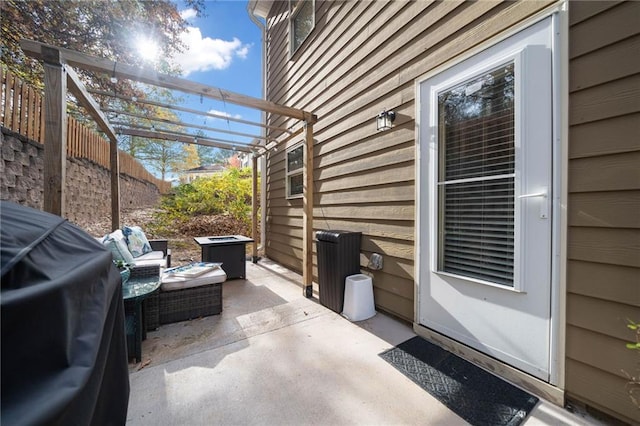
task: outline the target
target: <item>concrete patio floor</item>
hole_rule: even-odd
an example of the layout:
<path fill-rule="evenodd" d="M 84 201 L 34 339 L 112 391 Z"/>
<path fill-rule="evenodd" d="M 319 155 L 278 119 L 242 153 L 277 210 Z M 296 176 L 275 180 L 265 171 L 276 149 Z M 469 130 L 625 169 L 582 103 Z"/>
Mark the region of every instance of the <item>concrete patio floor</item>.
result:
<path fill-rule="evenodd" d="M 262 424 L 268 425 L 309 424 L 334 425 L 362 424 L 369 425 L 458 425 L 467 423 L 377 355 L 414 336 L 411 326 L 379 313 L 369 320 L 353 323 L 319 304 L 317 300 L 303 298 L 300 276 L 267 259 L 263 259 L 257 264 L 247 263 L 247 280 L 231 280 L 223 284 L 223 312 L 219 315 L 162 326 L 156 331 L 148 333 L 143 345 L 143 363 L 130 365 L 130 396 L 127 425 L 239 425 Z M 591 424 L 587 420 L 542 401 L 525 421 L 527 425 L 576 425 Z"/>

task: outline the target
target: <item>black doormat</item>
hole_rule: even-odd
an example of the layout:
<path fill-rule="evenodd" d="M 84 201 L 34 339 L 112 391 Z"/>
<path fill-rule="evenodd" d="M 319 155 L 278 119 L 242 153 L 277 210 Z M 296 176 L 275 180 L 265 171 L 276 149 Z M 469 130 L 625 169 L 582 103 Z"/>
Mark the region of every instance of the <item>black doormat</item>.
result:
<path fill-rule="evenodd" d="M 451 353 L 419 337 L 415 337 L 380 354 L 381 357 L 465 420 L 473 425 L 496 425 L 515 426 L 520 424 L 538 402 L 537 398 Z"/>

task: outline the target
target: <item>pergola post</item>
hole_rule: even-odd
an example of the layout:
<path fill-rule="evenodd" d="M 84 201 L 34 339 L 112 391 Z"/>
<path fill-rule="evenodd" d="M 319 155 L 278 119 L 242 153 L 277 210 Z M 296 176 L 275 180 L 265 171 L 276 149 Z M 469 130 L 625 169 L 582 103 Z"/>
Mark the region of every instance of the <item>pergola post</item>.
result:
<path fill-rule="evenodd" d="M 307 297 L 312 297 L 313 293 L 312 283 L 313 279 L 312 273 L 313 257 L 313 180 L 313 124 L 307 121 L 305 124 L 306 133 L 305 142 L 305 154 L 303 157 L 304 166 L 303 183 L 303 294 Z"/>
<path fill-rule="evenodd" d="M 109 149 L 110 157 L 110 170 L 111 192 L 111 214 L 112 232 L 120 228 L 120 200 L 119 159 L 117 139 L 110 139 Z"/>
<path fill-rule="evenodd" d="M 252 158 L 252 237 L 253 241 L 252 250 L 252 262 L 257 264 L 258 258 L 258 253 L 257 249 L 258 245 L 258 229 L 257 225 L 258 221 L 258 199 L 257 201 L 258 193 L 258 159 L 256 155 L 253 155 Z"/>
<path fill-rule="evenodd" d="M 61 56 L 59 50 L 47 47 L 42 50 L 44 65 L 44 84 L 47 89 L 45 93 L 45 123 L 44 176 L 44 191 L 43 210 L 64 217 L 65 215 L 66 187 L 65 189 L 66 176 L 67 115 L 66 108 L 67 78 L 65 65 Z"/>

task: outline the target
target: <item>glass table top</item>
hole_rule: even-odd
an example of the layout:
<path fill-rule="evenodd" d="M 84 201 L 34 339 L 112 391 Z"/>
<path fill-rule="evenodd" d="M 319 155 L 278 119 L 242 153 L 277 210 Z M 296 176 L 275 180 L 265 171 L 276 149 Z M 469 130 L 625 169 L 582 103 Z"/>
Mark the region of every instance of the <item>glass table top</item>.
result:
<path fill-rule="evenodd" d="M 145 296 L 149 294 L 158 289 L 161 283 L 159 277 L 143 277 L 139 278 L 130 278 L 123 286 L 123 297 L 125 300 Z"/>

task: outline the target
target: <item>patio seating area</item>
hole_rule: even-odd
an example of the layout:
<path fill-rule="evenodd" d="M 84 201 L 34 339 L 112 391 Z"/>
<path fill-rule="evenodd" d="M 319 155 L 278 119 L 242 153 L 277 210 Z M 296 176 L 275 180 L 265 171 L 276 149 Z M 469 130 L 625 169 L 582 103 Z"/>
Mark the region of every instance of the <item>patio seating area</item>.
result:
<path fill-rule="evenodd" d="M 256 264 L 246 262 L 247 279 L 228 280 L 223 283 L 223 308 L 220 314 L 161 326 L 155 331 L 148 332 L 142 348 L 142 363 L 129 363 L 131 392 L 127 420 L 131 425 L 184 424 L 194 425 L 215 424 L 443 424 L 449 425 L 466 424 L 463 420 L 381 358 L 380 353 L 414 336 L 411 326 L 379 313 L 369 320 L 354 323 L 319 304 L 316 298 L 303 298 L 299 275 L 267 259 L 262 259 Z M 523 424 L 586 424 L 584 420 L 545 402 L 540 402 Z"/>

